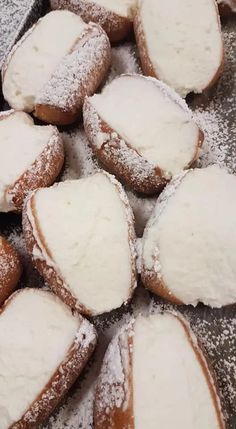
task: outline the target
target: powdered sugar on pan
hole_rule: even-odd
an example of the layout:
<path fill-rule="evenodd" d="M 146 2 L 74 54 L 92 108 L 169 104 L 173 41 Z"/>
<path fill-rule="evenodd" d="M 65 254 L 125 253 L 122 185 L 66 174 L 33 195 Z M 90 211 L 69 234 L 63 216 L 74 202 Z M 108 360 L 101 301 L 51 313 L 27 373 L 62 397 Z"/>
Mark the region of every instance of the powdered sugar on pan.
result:
<path fill-rule="evenodd" d="M 137 57 L 135 50 L 134 45 L 130 43 L 124 43 L 126 44 L 116 47 L 112 47 L 112 61 L 111 70 L 107 80 L 106 85 L 110 83 L 114 78 L 122 74 L 141 74 L 141 69 Z"/>
<path fill-rule="evenodd" d="M 64 142 L 65 154 L 66 158 L 64 171 L 62 175 L 62 180 L 70 180 L 88 176 L 88 175 L 96 172 L 99 168 L 98 163 L 90 147 L 82 126 L 69 133 L 67 132 L 62 132 L 62 137 Z"/>
<path fill-rule="evenodd" d="M 25 30 L 35 22 L 38 18 L 40 14 L 42 6 L 42 0 L 0 0 L 0 41 L 1 39 L 0 48 L 0 70 L 2 67 L 3 61 L 9 52 L 14 43 L 18 40 Z"/>
<path fill-rule="evenodd" d="M 224 32 L 225 54 L 225 65 L 224 72 L 216 87 L 213 88 L 208 96 L 202 96 L 195 99 L 193 108 L 195 108 L 195 118 L 205 134 L 205 139 L 202 150 L 202 155 L 198 163 L 199 166 L 204 167 L 216 163 L 222 167 L 226 167 L 231 172 L 236 172 L 236 105 L 235 101 L 236 97 L 236 88 L 233 84 L 236 76 L 236 35 L 234 26 L 228 24 Z"/>
<path fill-rule="evenodd" d="M 198 319 L 195 324 L 195 330 L 201 342 L 209 357 L 216 374 L 217 374 L 217 379 L 222 399 L 226 403 L 227 407 L 226 414 L 228 418 L 235 416 L 236 412 L 236 342 L 231 340 L 236 337 L 236 317 L 232 319 L 225 316 L 219 320 L 216 316 L 213 320 L 204 320 Z"/>
<path fill-rule="evenodd" d="M 45 429 L 93 429 L 93 405 L 96 380 L 100 370 L 104 354 L 111 339 L 123 325 L 129 322 L 130 318 L 139 314 L 148 314 L 149 312 L 176 308 L 171 305 L 153 297 L 140 286 L 136 291 L 135 296 L 130 305 L 106 315 L 95 318 L 94 322 L 98 331 L 99 341 L 95 354 L 84 373 L 72 389 L 65 402 L 43 427 Z M 226 63 L 224 75 L 218 85 L 212 91 L 213 95 L 206 99 L 195 97 L 196 102 L 190 106 L 195 110 L 196 117 L 205 134 L 205 140 L 202 157 L 200 162 L 202 166 L 217 163 L 222 166 L 227 165 L 231 171 L 236 171 L 235 132 L 235 116 L 233 98 L 235 98 L 233 85 L 235 69 L 235 31 L 229 22 L 224 30 L 226 46 Z M 231 419 L 229 427 L 235 429 L 236 399 L 236 309 L 212 310 L 199 305 L 196 309 L 189 308 L 181 309 L 191 322 L 195 332 L 207 350 L 212 365 L 215 370 L 221 394 L 225 401 L 228 416 L 235 416 Z M 72 131 L 63 133 L 66 153 L 66 167 L 61 180 L 80 178 L 95 172 L 99 167 L 81 127 Z M 112 66 L 108 81 L 123 73 L 139 73 L 140 71 L 134 48 L 131 42 L 112 49 Z M 16 226 L 10 233 L 6 234 L 23 258 L 25 273 L 23 277 L 24 286 L 38 286 L 42 285 L 39 275 L 33 269 L 26 252 L 20 227 Z M 141 237 L 143 228 L 152 211 L 156 198 L 145 198 L 128 190 L 128 195 L 136 216 L 136 228 Z"/>
<path fill-rule="evenodd" d="M 135 221 L 135 225 L 136 233 L 138 237 L 142 237 L 144 229 L 148 220 L 149 219 L 154 208 L 156 203 L 157 197 L 158 196 L 148 197 L 142 196 L 130 190 L 126 190 L 129 201 L 132 209 L 134 213 Z"/>

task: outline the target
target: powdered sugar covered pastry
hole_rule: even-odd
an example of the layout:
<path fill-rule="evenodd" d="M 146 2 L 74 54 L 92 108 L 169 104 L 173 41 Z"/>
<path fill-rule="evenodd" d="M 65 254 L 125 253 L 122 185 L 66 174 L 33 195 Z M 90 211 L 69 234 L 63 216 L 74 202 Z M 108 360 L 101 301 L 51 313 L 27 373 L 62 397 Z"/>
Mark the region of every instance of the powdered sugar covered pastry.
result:
<path fill-rule="evenodd" d="M 49 186 L 55 181 L 62 167 L 64 159 L 64 152 L 63 143 L 56 127 L 52 126 L 36 126 L 29 114 L 12 110 L 0 113 L 0 149 L 1 153 L 0 160 L 0 212 L 17 211 L 21 211 L 24 199 L 29 192 L 41 186 Z"/>
<path fill-rule="evenodd" d="M 136 5 L 136 0 L 62 0 L 50 0 L 50 2 L 52 9 L 66 9 L 78 14 L 84 21 L 88 23 L 91 21 L 99 24 L 106 32 L 111 42 L 117 42 L 125 38 L 132 28 L 133 17 Z"/>
<path fill-rule="evenodd" d="M 86 99 L 83 110 L 85 130 L 93 149 L 97 156 L 106 167 L 135 190 L 141 192 L 149 194 L 159 191 L 174 174 L 188 167 L 198 158 L 203 139 L 203 134 L 194 121 L 193 115 L 181 97 L 166 85 L 157 80 L 138 75 L 122 75 L 106 86 L 101 94 L 95 95 Z"/>
<path fill-rule="evenodd" d="M 70 309 L 66 306 L 53 294 L 45 290 L 24 288 L 12 295 L 0 311 L 0 338 L 1 350 L 0 365 L 1 369 L 0 388 L 0 425 L 1 429 L 25 429 L 39 426 L 49 415 L 79 375 L 96 346 L 96 334 L 93 326 L 76 312 L 72 313 Z"/>
<path fill-rule="evenodd" d="M 135 249 L 135 239 L 133 215 L 127 198 L 120 184 L 111 176 L 103 172 L 99 172 L 82 179 L 64 182 L 47 189 L 40 189 L 33 194 L 26 204 L 23 216 L 24 232 L 27 246 L 36 267 L 56 294 L 71 307 L 79 309 L 82 313 L 94 315 L 103 313 L 119 307 L 130 299 L 136 286 Z"/>
<path fill-rule="evenodd" d="M 212 307 L 219 307 L 236 302 L 236 177 L 216 165 L 200 169 L 190 170 L 174 178 L 157 201 L 156 207 L 145 229 L 143 239 L 142 266 L 142 279 L 145 286 L 154 292 L 173 302 L 196 305 L 201 302 Z"/>
<path fill-rule="evenodd" d="M 137 12 L 134 21 L 134 28 L 141 61 L 144 74 L 157 77 L 175 89 L 180 95 L 184 97 L 191 92 L 199 93 L 214 84 L 222 72 L 224 57 L 222 36 L 217 6 L 214 0 L 169 0 L 165 1 L 159 0 L 139 0 Z"/>
<path fill-rule="evenodd" d="M 2 305 L 5 300 L 13 291 L 16 287 L 22 272 L 22 265 L 18 253 L 8 241 L 4 237 L 0 236 L 0 305 Z"/>
<path fill-rule="evenodd" d="M 105 32 L 97 24 L 87 24 L 78 16 L 68 11 L 54 11 L 41 18 L 21 39 L 14 47 L 8 57 L 3 72 L 3 95 L 11 107 L 28 112 L 33 112 L 38 118 L 50 123 L 59 124 L 67 124 L 72 122 L 79 116 L 85 95 L 93 93 L 102 81 L 110 65 L 110 44 Z"/>
<path fill-rule="evenodd" d="M 159 427 L 163 429 L 169 429 L 173 427 L 177 429 L 201 429 L 205 427 L 209 429 L 224 429 L 225 426 L 218 395 L 214 380 L 196 338 L 185 320 L 169 313 L 146 316 L 139 315 L 133 323 L 121 331 L 112 341 L 105 356 L 100 376 L 98 380 L 95 401 L 95 429 L 124 429 L 155 429 Z"/>

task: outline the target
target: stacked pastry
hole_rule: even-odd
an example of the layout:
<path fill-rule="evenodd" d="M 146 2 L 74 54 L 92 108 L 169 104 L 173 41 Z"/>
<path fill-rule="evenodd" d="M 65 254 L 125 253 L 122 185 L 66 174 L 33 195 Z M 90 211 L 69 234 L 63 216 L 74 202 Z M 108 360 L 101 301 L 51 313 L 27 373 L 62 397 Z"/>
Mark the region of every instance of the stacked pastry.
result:
<path fill-rule="evenodd" d="M 80 314 L 92 317 L 115 310 L 130 301 L 137 284 L 137 254 L 134 218 L 124 186 L 140 194 L 158 196 L 155 208 L 145 228 L 140 254 L 142 283 L 150 291 L 174 303 L 196 306 L 200 302 L 214 308 L 236 303 L 236 177 L 216 166 L 200 169 L 193 168 L 201 152 L 204 135 L 184 98 L 190 93 L 200 93 L 213 86 L 223 71 L 223 45 L 217 5 L 214 0 L 92 0 L 51 0 L 52 10 L 34 24 L 11 49 L 2 68 L 2 87 L 5 100 L 12 109 L 0 113 L 0 146 L 4 157 L 0 156 L 0 212 L 22 212 L 25 243 L 33 264 L 52 291 L 25 288 L 10 295 L 16 287 L 22 271 L 19 255 L 4 238 L 0 238 L 0 326 L 0 366 L 0 429 L 25 429 L 39 426 L 50 414 L 78 376 L 94 350 L 97 338 L 94 326 Z M 164 429 L 223 429 L 225 425 L 216 382 L 210 365 L 188 323 L 178 314 L 165 313 L 151 316 L 139 316 L 122 329 L 112 341 L 105 356 L 95 395 L 95 428 L 100 429 L 153 429 L 157 427 Z M 91 147 L 100 165 L 99 171 L 84 178 L 62 182 L 58 179 L 64 163 L 64 144 L 57 126 L 69 125 L 83 119 L 84 128 Z M 111 64 L 111 44 L 124 40 L 133 29 L 135 34 L 143 75 L 124 74 L 101 88 Z M 226 5 L 234 10 L 233 0 Z"/>

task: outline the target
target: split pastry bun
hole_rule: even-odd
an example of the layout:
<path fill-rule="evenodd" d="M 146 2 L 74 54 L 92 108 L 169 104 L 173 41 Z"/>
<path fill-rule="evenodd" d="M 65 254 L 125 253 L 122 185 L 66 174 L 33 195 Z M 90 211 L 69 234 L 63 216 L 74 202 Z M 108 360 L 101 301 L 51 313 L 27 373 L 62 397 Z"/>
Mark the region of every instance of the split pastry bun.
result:
<path fill-rule="evenodd" d="M 77 378 L 86 364 L 96 345 L 96 335 L 94 327 L 77 312 L 72 313 L 70 309 L 65 305 L 53 293 L 40 289 L 33 289 L 25 288 L 16 292 L 7 300 L 0 313 L 0 335 L 1 355 L 0 364 L 1 368 L 0 387 L 0 429 L 31 429 L 37 427 L 48 417 Z"/>
<path fill-rule="evenodd" d="M 119 307 L 131 298 L 136 282 L 135 255 L 135 238 L 133 216 L 128 200 L 120 184 L 111 176 L 103 172 L 99 172 L 95 174 L 79 180 L 65 182 L 57 184 L 50 188 L 40 189 L 34 192 L 26 204 L 23 215 L 23 223 L 26 245 L 36 267 L 52 289 L 61 299 L 73 309 L 75 308 L 86 315 L 95 315 L 107 312 Z"/>
<path fill-rule="evenodd" d="M 231 304 L 236 302 L 236 177 L 216 165 L 201 169 L 189 170 L 175 177 L 160 196 L 153 213 L 144 231 L 142 255 L 142 280 L 145 286 L 153 292 L 177 304 L 181 303 L 195 305 L 201 302 L 212 307 L 219 307 Z"/>
<path fill-rule="evenodd" d="M 0 149 L 1 153 L 0 160 L 0 212 L 16 211 L 21 212 L 24 199 L 29 192 L 39 187 L 51 185 L 55 180 L 59 174 L 64 162 L 64 149 L 61 137 L 56 127 L 52 126 L 36 126 L 33 121 L 30 115 L 17 111 L 12 110 L 0 113 Z"/>
<path fill-rule="evenodd" d="M 0 236 L 0 307 L 13 291 L 16 287 L 21 275 L 22 271 L 22 265 L 18 253 L 4 237 Z"/>
<path fill-rule="evenodd" d="M 236 13 L 236 0 L 217 0 L 218 7 L 219 9 L 220 15 L 225 16 L 227 16 Z"/>
<path fill-rule="evenodd" d="M 200 93 L 207 88 L 213 85 L 219 77 L 223 68 L 223 44 L 217 5 L 214 0 L 139 0 L 139 5 L 134 20 L 134 26 L 142 67 L 144 74 L 159 78 L 177 91 L 183 98 L 190 92 Z"/>
<path fill-rule="evenodd" d="M 38 21 L 20 40 L 13 48 L 8 57 L 3 72 L 3 95 L 11 107 L 28 112 L 32 112 L 37 117 L 46 122 L 59 125 L 64 125 L 74 122 L 80 114 L 85 95 L 93 94 L 104 78 L 109 67 L 111 54 L 110 44 L 106 34 L 98 24 L 86 24 L 79 16 L 68 11 L 53 11 L 48 14 Z"/>
<path fill-rule="evenodd" d="M 104 29 L 112 43 L 117 43 L 126 37 L 132 28 L 132 24 L 136 0 L 50 0 L 51 8 L 54 9 L 66 9 L 78 14 L 84 21 L 88 23 L 91 21 L 97 23 Z"/>
<path fill-rule="evenodd" d="M 92 147 L 98 158 L 108 170 L 116 175 L 133 189 L 141 193 L 150 194 L 160 191 L 172 176 L 193 164 L 198 157 L 203 140 L 203 134 L 195 123 L 192 114 L 181 97 L 166 85 L 154 78 L 149 78 L 139 75 L 122 75 L 105 87 L 102 93 L 86 98 L 83 110 L 85 131 Z"/>
<path fill-rule="evenodd" d="M 185 320 L 169 313 L 146 316 L 139 315 L 133 324 L 129 326 L 113 339 L 106 353 L 97 385 L 95 400 L 95 429 L 154 429 L 158 428 L 165 429 L 173 428 L 178 429 L 224 429 L 225 427 L 219 399 L 213 377 L 196 338 Z"/>

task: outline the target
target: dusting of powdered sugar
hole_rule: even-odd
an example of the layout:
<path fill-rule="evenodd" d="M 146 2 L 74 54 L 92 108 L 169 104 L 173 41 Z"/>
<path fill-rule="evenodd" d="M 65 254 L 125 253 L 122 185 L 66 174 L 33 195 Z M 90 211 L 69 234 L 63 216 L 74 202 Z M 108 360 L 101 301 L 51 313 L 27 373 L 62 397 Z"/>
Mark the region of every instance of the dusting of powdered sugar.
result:
<path fill-rule="evenodd" d="M 155 206 L 157 200 L 157 196 L 147 197 L 134 192 L 126 188 L 126 192 L 132 209 L 134 214 L 135 222 L 135 227 L 136 233 L 138 237 L 142 237 L 145 226 L 150 217 Z"/>
<path fill-rule="evenodd" d="M 33 191 L 31 190 L 37 189 L 39 182 L 41 187 L 50 186 L 57 177 L 60 172 L 64 157 L 63 144 L 59 133 L 55 126 L 51 128 L 53 128 L 51 136 L 42 151 L 31 165 L 27 169 L 20 178 L 22 179 L 26 178 L 27 184 L 26 195 Z M 10 207 L 14 207 L 14 197 L 21 193 L 23 188 L 21 181 L 17 180 L 14 185 L 7 190 L 6 197 L 7 202 Z M 56 159 L 59 164 L 56 168 L 54 164 Z"/>
<path fill-rule="evenodd" d="M 201 343 L 206 351 L 214 370 L 217 375 L 217 379 L 220 391 L 221 399 L 225 402 L 226 408 L 225 413 L 227 419 L 236 415 L 236 343 L 234 339 L 236 336 L 236 317 L 231 318 L 223 316 L 220 320 L 216 317 L 210 320 L 198 319 L 195 323 L 193 328 L 198 336 Z"/>
<path fill-rule="evenodd" d="M 2 286 L 9 275 L 14 274 L 17 265 L 16 256 L 9 253 L 9 251 L 6 252 L 4 247 L 5 243 L 0 235 L 0 271 L 1 275 L 0 282 L 1 286 L 0 287 L 2 287 Z"/>
<path fill-rule="evenodd" d="M 63 181 L 67 180 L 71 180 L 80 178 L 85 177 L 96 172 L 100 168 L 91 148 L 82 126 L 70 132 L 63 132 L 62 137 L 64 142 L 65 154 L 65 168 L 61 178 Z"/>
<path fill-rule="evenodd" d="M 76 334 L 76 338 L 75 340 L 76 344 L 82 344 L 83 348 L 87 348 L 92 344 L 96 345 L 96 338 L 95 331 L 92 326 L 87 320 L 88 319 L 82 319 L 82 323 L 80 324 L 79 329 Z"/>
<path fill-rule="evenodd" d="M 96 317 L 93 321 L 98 332 L 99 341 L 94 357 L 71 391 L 65 402 L 43 427 L 45 429 L 93 429 L 93 411 L 94 393 L 96 382 L 108 344 L 122 326 L 126 325 L 134 315 L 172 309 L 176 307 L 152 296 L 143 287 L 138 287 L 131 304 L 115 311 L 108 315 Z M 232 118 L 234 105 L 233 99 L 235 64 L 235 30 L 228 23 L 224 28 L 224 33 L 226 49 L 226 63 L 224 75 L 213 91 L 214 96 L 204 104 L 189 105 L 195 110 L 195 114 L 200 126 L 205 133 L 205 141 L 200 162 L 203 167 L 215 163 L 223 166 L 227 165 L 231 171 L 236 171 L 234 167 L 236 159 L 234 155 L 236 142 L 232 135 L 235 131 Z M 236 403 L 236 365 L 235 361 L 236 353 L 236 311 L 233 306 L 229 317 L 224 315 L 224 310 L 212 310 L 201 305 L 193 309 L 191 307 L 179 308 L 191 323 L 193 329 L 204 345 L 216 374 L 221 394 L 226 402 L 227 416 L 234 416 L 229 423 L 229 428 L 235 429 Z M 62 179 L 73 179 L 86 176 L 96 171 L 98 167 L 82 128 L 69 132 L 63 132 L 63 138 L 65 142 L 66 160 L 66 167 Z M 108 81 L 123 73 L 136 73 L 140 71 L 133 44 L 126 44 L 112 49 L 112 66 Z M 136 228 L 142 236 L 142 230 L 152 211 L 156 198 L 146 198 L 129 191 L 128 196 L 135 213 L 136 221 Z M 33 275 L 34 271 L 28 259 L 20 227 L 16 227 L 8 236 L 11 242 L 18 249 L 25 259 L 24 267 L 33 270 L 25 285 L 29 285 L 34 282 L 33 278 L 40 283 L 39 274 Z"/>
<path fill-rule="evenodd" d="M 100 382 L 102 385 L 102 395 L 101 404 L 97 404 L 97 406 L 106 407 L 104 408 L 110 409 L 114 407 L 121 408 L 125 400 L 125 394 L 124 390 L 125 376 L 122 358 L 120 345 L 118 333 L 109 345 L 107 350 L 101 371 L 100 376 Z"/>
<path fill-rule="evenodd" d="M 48 423 L 42 429 L 93 429 L 93 409 L 96 385 L 98 376 L 100 372 L 104 356 L 110 342 L 121 329 L 129 324 L 132 317 L 131 313 L 132 309 L 128 307 L 115 311 L 108 315 L 97 316 L 93 320 L 98 333 L 99 340 L 92 361 L 87 366 L 83 377 L 78 380 L 65 404 L 61 406 L 57 413 L 49 419 Z M 118 367 L 113 363 L 113 371 L 114 377 L 117 377 L 116 373 L 124 379 L 120 371 L 120 364 L 118 359 Z"/>
<path fill-rule="evenodd" d="M 236 105 L 235 101 L 236 95 L 236 87 L 234 83 L 236 75 L 236 34 L 234 25 L 229 23 L 224 32 L 225 58 L 224 72 L 217 85 L 212 90 L 212 95 L 197 98 L 194 107 L 194 111 L 195 119 L 205 135 L 205 138 L 202 149 L 202 154 L 198 162 L 198 166 L 203 167 L 213 164 L 217 164 L 223 167 L 227 167 L 228 172 L 235 173 L 236 171 Z"/>
<path fill-rule="evenodd" d="M 54 71 L 46 84 L 41 90 L 36 100 L 36 104 L 47 104 L 51 106 L 55 106 L 65 111 L 77 109 L 82 106 L 84 97 L 86 93 L 88 94 L 94 90 L 99 84 L 103 76 L 109 62 L 109 50 L 110 48 L 108 38 L 101 28 L 94 24 L 90 24 L 75 46 L 73 51 L 65 56 Z M 98 74 L 98 68 L 102 71 Z"/>
<path fill-rule="evenodd" d="M 1 70 L 4 61 L 9 52 L 14 44 L 29 27 L 31 25 L 39 18 L 41 12 L 43 0 L 0 0 L 0 41 L 1 39 L 0 48 L 0 68 Z"/>
<path fill-rule="evenodd" d="M 123 74 L 141 74 L 141 68 L 139 64 L 135 50 L 134 45 L 130 43 L 124 43 L 126 44 L 116 47 L 112 47 L 112 63 L 110 72 L 106 82 L 106 85 L 110 83 L 115 78 Z"/>

